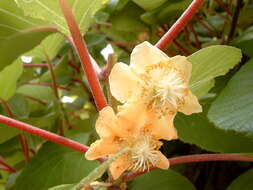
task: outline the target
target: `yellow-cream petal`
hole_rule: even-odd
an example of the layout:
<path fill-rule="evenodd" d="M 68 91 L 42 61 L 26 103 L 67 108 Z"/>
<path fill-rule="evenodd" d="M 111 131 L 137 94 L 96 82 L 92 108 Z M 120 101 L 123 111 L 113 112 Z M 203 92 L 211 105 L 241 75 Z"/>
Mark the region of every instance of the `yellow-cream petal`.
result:
<path fill-rule="evenodd" d="M 170 140 L 177 139 L 178 137 L 176 128 L 175 128 L 173 123 L 176 113 L 172 113 L 165 116 L 163 116 L 160 118 L 156 118 L 155 114 L 150 115 L 150 118 L 152 123 L 146 127 L 146 131 L 147 129 L 153 137 L 154 138 L 159 139 Z"/>
<path fill-rule="evenodd" d="M 159 160 L 156 162 L 155 166 L 161 169 L 168 169 L 170 165 L 168 160 L 160 151 L 156 151 L 158 152 L 157 155 L 159 156 Z"/>
<path fill-rule="evenodd" d="M 112 94 L 116 99 L 122 103 L 125 103 L 132 95 L 132 94 L 138 85 L 138 79 L 135 75 L 131 70 L 129 66 L 123 63 L 118 63 L 114 65 L 109 76 L 110 90 Z"/>
<path fill-rule="evenodd" d="M 183 56 L 175 56 L 169 59 L 172 61 L 173 66 L 179 70 L 181 73 L 182 71 L 183 76 L 185 76 L 186 81 L 189 82 L 191 76 L 192 68 L 192 63 L 187 60 L 187 57 Z"/>
<path fill-rule="evenodd" d="M 187 94 L 184 98 L 184 103 L 180 108 L 179 106 L 179 111 L 185 113 L 183 114 L 189 115 L 193 113 L 197 113 L 202 112 L 202 107 L 199 103 L 198 98 L 190 92 L 190 89 Z"/>
<path fill-rule="evenodd" d="M 113 179 L 116 179 L 120 177 L 122 173 L 131 167 L 132 163 L 131 159 L 129 159 L 129 157 L 127 153 L 125 154 L 124 154 L 116 160 L 110 164 L 109 169 L 112 175 Z"/>
<path fill-rule="evenodd" d="M 104 108 L 99 112 L 99 116 L 96 122 L 96 130 L 99 135 L 101 138 L 108 137 L 112 138 L 120 133 L 118 124 L 116 115 L 115 114 L 113 110 L 110 106 L 108 106 Z"/>
<path fill-rule="evenodd" d="M 168 56 L 159 49 L 154 46 L 148 42 L 146 41 L 136 46 L 133 50 L 131 54 L 130 61 L 130 67 L 134 69 L 135 71 L 139 73 L 143 73 L 145 68 L 147 65 L 151 65 L 159 63 L 159 62 L 168 60 Z"/>
<path fill-rule="evenodd" d="M 124 104 L 124 105 L 120 107 L 120 110 L 117 115 L 118 120 L 121 130 L 121 137 L 125 137 L 130 138 L 135 135 L 139 135 L 141 128 L 146 124 L 147 118 L 147 113 L 146 113 L 144 105 L 140 103 L 132 103 L 128 104 Z"/>
<path fill-rule="evenodd" d="M 113 154 L 117 153 L 120 149 L 120 146 L 115 142 L 110 139 L 100 139 L 91 144 L 90 148 L 89 149 L 85 154 L 86 159 L 88 160 L 92 160 L 96 159 Z"/>

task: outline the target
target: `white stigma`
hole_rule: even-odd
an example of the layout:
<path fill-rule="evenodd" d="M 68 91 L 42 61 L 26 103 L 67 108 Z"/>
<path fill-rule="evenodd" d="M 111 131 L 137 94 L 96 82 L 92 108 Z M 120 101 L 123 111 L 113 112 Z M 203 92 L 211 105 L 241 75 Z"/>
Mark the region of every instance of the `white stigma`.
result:
<path fill-rule="evenodd" d="M 155 165 L 159 158 L 157 154 L 157 146 L 150 138 L 146 136 L 142 136 L 136 140 L 131 150 L 132 158 L 134 160 L 134 164 L 131 169 L 131 170 L 138 171 L 143 171 L 147 169 L 149 170 L 150 166 L 155 166 Z"/>

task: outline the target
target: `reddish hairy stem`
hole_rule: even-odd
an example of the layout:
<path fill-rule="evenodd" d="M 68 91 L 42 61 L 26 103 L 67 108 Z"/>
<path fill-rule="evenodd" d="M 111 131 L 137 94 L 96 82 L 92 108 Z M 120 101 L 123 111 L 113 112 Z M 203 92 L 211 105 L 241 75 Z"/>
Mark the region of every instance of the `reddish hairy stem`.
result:
<path fill-rule="evenodd" d="M 178 157 L 168 159 L 170 163 L 170 166 L 174 166 L 176 165 L 189 163 L 200 162 L 219 161 L 232 161 L 249 162 L 253 162 L 253 156 L 249 156 L 237 154 L 197 154 L 195 155 L 180 156 Z M 149 170 L 150 171 L 146 170 L 142 172 L 131 172 L 123 174 L 123 175 L 121 178 L 121 180 L 125 182 L 128 181 L 129 181 L 145 173 L 153 170 L 158 168 L 156 168 L 154 167 Z"/>
<path fill-rule="evenodd" d="M 71 67 L 76 73 L 80 73 L 80 71 L 79 67 L 74 64 L 72 60 L 68 61 L 68 63 Z"/>
<path fill-rule="evenodd" d="M 22 150 L 22 151 L 24 155 L 25 160 L 28 161 L 29 161 L 29 148 L 25 138 L 24 134 L 20 133 L 19 136 L 19 140 Z M 9 107 L 8 103 L 3 100 L 2 101 L 3 105 L 8 113 L 9 116 L 13 118 L 15 117 L 15 115 L 12 110 L 10 106 Z"/>
<path fill-rule="evenodd" d="M 12 173 L 16 173 L 7 168 L 1 168 L 0 166 L 0 171 L 6 171 Z"/>
<path fill-rule="evenodd" d="M 47 105 L 47 102 L 44 101 L 33 97 L 31 96 L 24 95 L 24 97 L 36 102 L 37 102 L 43 105 Z"/>
<path fill-rule="evenodd" d="M 72 140 L 58 135 L 39 128 L 33 126 L 29 124 L 18 121 L 7 117 L 2 115 L 0 115 L 0 123 L 4 124 L 8 126 L 13 127 L 18 129 L 29 133 L 42 138 L 56 143 L 72 149 L 80 152 L 83 153 L 87 152 L 89 148 L 88 146 L 82 144 Z M 99 158 L 98 161 L 102 162 L 106 160 L 105 158 Z"/>
<path fill-rule="evenodd" d="M 197 22 L 203 26 L 203 28 L 204 28 L 214 36 L 217 36 L 217 32 L 212 29 L 211 27 L 201 20 L 201 19 L 197 14 L 195 17 Z"/>
<path fill-rule="evenodd" d="M 5 169 L 5 171 L 10 171 L 8 172 L 15 173 L 16 171 L 16 169 L 12 167 L 8 164 L 7 164 L 5 160 L 0 156 L 0 165 L 4 166 L 2 167 L 5 167 L 0 169 Z"/>
<path fill-rule="evenodd" d="M 99 83 L 99 81 L 95 71 L 94 71 L 87 47 L 84 41 L 78 26 L 76 22 L 73 14 L 71 10 L 68 6 L 65 0 L 59 0 L 60 6 L 61 8 L 68 25 L 70 31 L 72 36 L 73 42 L 78 53 L 81 63 L 82 66 L 86 74 L 90 87 L 95 103 L 98 109 L 99 110 L 100 110 L 107 106 L 106 100 L 103 93 Z"/>
<path fill-rule="evenodd" d="M 11 108 L 7 102 L 6 101 L 1 99 L 2 104 L 5 109 L 10 117 L 14 118 L 15 116 Z"/>
<path fill-rule="evenodd" d="M 88 150 L 89 147 L 81 144 L 79 143 L 58 135 L 47 131 L 22 122 L 12 119 L 2 115 L 0 115 L 0 123 L 16 128 L 20 130 L 25 131 L 32 134 L 36 136 L 42 137 L 42 138 L 70 148 L 78 151 L 84 153 Z"/>
<path fill-rule="evenodd" d="M 19 140 L 24 156 L 25 160 L 28 162 L 30 160 L 29 149 L 25 135 L 22 133 L 19 135 Z"/>
<path fill-rule="evenodd" d="M 53 65 L 44 47 L 43 45 L 45 57 L 47 61 L 48 67 L 50 72 L 52 83 L 51 85 L 54 92 L 56 98 L 59 99 L 58 87 L 57 86 L 56 78 L 55 74 L 53 70 Z"/>
<path fill-rule="evenodd" d="M 46 64 L 23 64 L 24 67 L 29 67 L 27 68 L 32 67 L 38 68 L 36 67 L 41 68 L 48 67 L 48 65 Z"/>
<path fill-rule="evenodd" d="M 43 138 L 56 143 L 70 148 L 74 150 L 76 150 L 82 153 L 86 153 L 89 148 L 89 147 L 72 140 L 66 138 L 44 130 L 35 127 L 29 124 L 24 123 L 7 117 L 6 116 L 0 115 L 0 123 L 25 131 L 32 134 Z M 199 162 L 216 161 L 236 161 L 249 162 L 253 162 L 253 156 L 249 156 L 237 154 L 198 154 L 194 155 L 182 156 L 169 159 L 170 164 L 171 166 L 176 165 L 187 163 Z M 134 176 L 136 177 L 142 174 L 148 172 L 146 171 L 142 172 L 137 172 L 124 174 L 122 177 L 123 180 L 127 181 L 131 180 Z M 100 158 L 99 161 L 103 162 L 106 158 Z M 151 168 L 150 170 L 157 169 L 155 168 Z M 0 163 L 2 163 L 1 160 L 0 158 Z"/>
<path fill-rule="evenodd" d="M 26 84 L 31 85 L 44 86 L 51 87 L 51 84 L 47 83 L 43 83 L 31 82 L 27 82 L 22 84 Z M 61 86 L 58 86 L 56 87 L 63 90 L 69 91 L 72 89 Z"/>
<path fill-rule="evenodd" d="M 184 27 L 190 19 L 194 16 L 198 9 L 201 5 L 204 0 L 193 0 L 193 1 L 181 16 L 173 25 L 163 37 L 157 42 L 155 46 L 160 49 L 164 49 L 179 33 Z"/>
<path fill-rule="evenodd" d="M 184 31 L 185 35 L 184 36 L 184 40 L 189 41 L 190 41 L 190 34 L 189 30 L 187 26 L 185 26 Z"/>

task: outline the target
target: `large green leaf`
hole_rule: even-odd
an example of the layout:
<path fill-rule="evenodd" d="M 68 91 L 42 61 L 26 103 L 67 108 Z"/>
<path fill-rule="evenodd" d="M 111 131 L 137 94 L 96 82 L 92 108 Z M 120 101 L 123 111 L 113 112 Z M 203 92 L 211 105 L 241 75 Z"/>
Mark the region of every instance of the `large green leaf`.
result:
<path fill-rule="evenodd" d="M 30 56 L 34 59 L 32 60 L 38 62 L 42 61 L 46 61 L 45 55 L 45 51 L 46 51 L 49 58 L 52 59 L 56 56 L 59 51 L 63 46 L 65 41 L 64 36 L 58 33 L 54 34 L 53 34 L 47 37 L 36 47 L 30 51 L 24 54 L 26 56 Z"/>
<path fill-rule="evenodd" d="M 249 56 L 253 56 L 253 50 L 252 52 L 253 44 L 253 26 L 252 26 L 245 31 L 237 38 L 231 43 L 237 47 L 241 48 L 243 53 L 247 54 Z"/>
<path fill-rule="evenodd" d="M 2 99 L 6 101 L 10 98 L 15 94 L 16 87 L 16 83 L 18 79 L 21 75 L 23 70 L 23 66 L 21 61 L 19 59 L 12 64 L 8 66 L 5 67 L 0 73 L 0 89 L 1 87 L 0 94 L 0 99 Z"/>
<path fill-rule="evenodd" d="M 18 56 L 27 51 L 31 49 L 41 42 L 40 41 L 52 32 L 46 31 L 37 30 L 38 27 L 45 26 L 45 24 L 37 20 L 24 16 L 22 11 L 18 8 L 13 0 L 7 0 L 9 1 L 2 0 L 4 1 L 0 1 L 0 53 L 1 51 L 0 60 L 0 70 L 6 66 L 14 61 Z M 15 43 L 15 49 L 13 47 Z"/>
<path fill-rule="evenodd" d="M 208 92 L 212 88 L 214 84 L 214 78 L 218 76 L 226 74 L 229 70 L 235 66 L 241 59 L 241 53 L 240 49 L 228 46 L 222 45 L 209 46 L 211 47 L 204 48 L 193 54 L 188 57 L 188 60 L 192 63 L 193 67 L 191 79 L 190 84 L 191 89 L 196 96 L 201 96 Z"/>
<path fill-rule="evenodd" d="M 43 145 L 43 146 L 38 153 L 32 160 L 29 165 L 27 165 L 19 176 L 15 185 L 15 190 L 47 190 L 52 187 L 63 184 L 71 184 L 76 183 L 81 180 L 84 175 L 88 175 L 88 173 L 98 165 L 96 161 L 89 161 L 85 160 L 84 155 L 81 153 L 74 150 L 57 145 L 49 142 Z M 78 138 L 83 140 L 81 142 L 87 143 L 90 135 L 82 135 Z"/>
<path fill-rule="evenodd" d="M 209 119 L 218 127 L 222 129 L 229 130 L 233 130 L 239 132 L 243 132 L 249 135 L 253 136 L 253 119 L 252 121 L 253 114 L 252 109 L 253 111 L 253 76 L 252 78 L 253 70 L 253 59 L 252 59 L 241 68 L 239 72 L 234 75 L 227 85 L 216 100 L 215 100 L 210 108 L 208 115 Z"/>
<path fill-rule="evenodd" d="M 253 169 L 250 170 L 241 175 L 232 182 L 227 189 L 228 190 L 252 190 L 253 188 Z"/>
<path fill-rule="evenodd" d="M 58 29 L 64 33 L 69 33 L 68 28 L 60 8 L 59 5 L 58 0 L 34 0 L 30 1 L 24 0 L 16 0 L 18 4 L 24 11 L 26 15 L 46 21 L 46 22 L 54 24 Z M 92 18 L 94 15 L 108 0 L 69 0 L 68 2 L 70 7 L 71 7 L 74 14 L 81 30 L 83 33 L 86 32 L 89 26 L 92 21 Z"/>
<path fill-rule="evenodd" d="M 149 172 L 134 179 L 130 185 L 130 190 L 152 190 L 156 189 L 163 190 L 170 190 L 168 189 L 175 190 L 195 190 L 195 188 L 188 179 L 176 172 L 170 169 L 168 170 L 156 170 Z"/>
<path fill-rule="evenodd" d="M 241 153 L 252 152 L 253 143 L 252 139 L 247 137 L 242 134 L 231 131 L 227 131 L 219 129 L 207 120 L 205 113 L 199 114 L 194 114 L 189 117 L 182 114 L 178 115 L 175 121 L 175 125 L 178 131 L 179 139 L 187 143 L 194 144 L 206 150 L 215 152 L 228 153 L 236 153 L 234 152 Z"/>

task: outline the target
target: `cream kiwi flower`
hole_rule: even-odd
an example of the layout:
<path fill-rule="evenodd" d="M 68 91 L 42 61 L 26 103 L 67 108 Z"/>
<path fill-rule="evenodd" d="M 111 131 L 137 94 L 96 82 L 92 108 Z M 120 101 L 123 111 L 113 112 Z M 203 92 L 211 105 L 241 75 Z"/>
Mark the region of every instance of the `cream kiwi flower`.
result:
<path fill-rule="evenodd" d="M 135 47 L 131 55 L 129 66 L 123 63 L 117 63 L 113 68 L 109 77 L 110 89 L 113 96 L 122 103 L 133 103 L 142 101 L 146 106 L 154 112 L 159 114 L 159 116 L 176 113 L 178 111 L 188 115 L 194 113 L 201 112 L 202 110 L 201 106 L 198 101 L 197 97 L 193 95 L 189 88 L 189 80 L 191 75 L 192 65 L 185 56 L 176 56 L 170 58 L 157 48 L 148 42 L 143 42 Z"/>
<path fill-rule="evenodd" d="M 162 169 L 166 169 L 170 166 L 168 160 L 159 150 L 162 144 L 159 140 L 161 139 L 170 140 L 177 138 L 177 133 L 172 124 L 168 127 L 162 122 L 171 123 L 173 122 L 173 117 L 169 120 L 161 119 L 155 119 L 154 113 L 150 112 L 142 108 L 145 106 L 138 104 L 132 104 L 130 105 L 124 105 L 119 113 L 115 114 L 112 108 L 108 106 L 103 109 L 99 112 L 99 116 L 96 123 L 96 130 L 100 138 L 100 139 L 91 144 L 90 149 L 86 152 L 85 157 L 89 160 L 94 160 L 106 156 L 110 156 L 118 152 L 124 147 L 128 146 L 129 150 L 121 156 L 110 165 L 109 169 L 114 179 L 118 178 L 125 170 L 137 171 L 142 171 L 154 166 Z M 169 117 L 165 118 L 169 119 Z"/>

